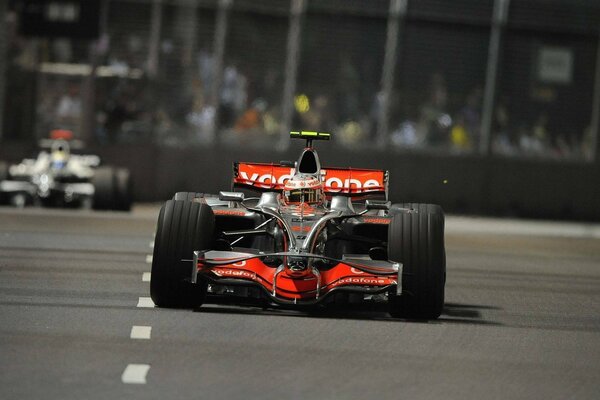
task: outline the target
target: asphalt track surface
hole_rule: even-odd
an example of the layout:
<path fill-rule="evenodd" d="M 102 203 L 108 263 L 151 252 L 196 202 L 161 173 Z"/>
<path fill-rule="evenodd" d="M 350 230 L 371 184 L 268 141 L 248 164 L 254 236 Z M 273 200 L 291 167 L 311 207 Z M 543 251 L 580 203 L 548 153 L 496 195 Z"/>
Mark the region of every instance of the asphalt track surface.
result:
<path fill-rule="evenodd" d="M 331 313 L 317 314 L 210 305 L 192 311 L 139 307 L 149 295 L 147 259 L 158 209 L 149 207 L 130 214 L 65 211 L 0 209 L 0 399 L 260 399 L 596 399 L 600 398 L 600 228 L 590 225 L 511 222 L 448 217 L 446 238 L 448 267 L 445 312 L 439 320 L 427 323 L 392 319 L 380 312 Z"/>

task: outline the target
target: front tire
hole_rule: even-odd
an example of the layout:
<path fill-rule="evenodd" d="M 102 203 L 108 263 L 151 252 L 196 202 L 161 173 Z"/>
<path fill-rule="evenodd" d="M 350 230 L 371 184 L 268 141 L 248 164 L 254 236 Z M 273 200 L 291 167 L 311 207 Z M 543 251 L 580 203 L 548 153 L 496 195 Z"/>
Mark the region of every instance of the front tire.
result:
<path fill-rule="evenodd" d="M 168 200 L 161 209 L 158 220 L 154 248 L 150 289 L 151 298 L 157 306 L 179 308 L 200 306 L 206 297 L 207 283 L 200 280 L 195 286 L 185 280 L 191 278 L 192 264 L 189 260 L 193 259 L 193 251 L 209 249 L 213 241 L 214 223 L 214 215 L 210 206 L 195 202 L 175 200 Z"/>
<path fill-rule="evenodd" d="M 388 239 L 388 256 L 390 260 L 403 263 L 402 295 L 398 296 L 393 293 L 389 294 L 389 312 L 393 317 L 419 319 L 436 319 L 441 315 L 444 304 L 446 265 L 444 241 L 444 214 L 440 206 L 429 204 L 409 204 L 398 205 L 401 210 L 394 214 L 389 226 Z"/>

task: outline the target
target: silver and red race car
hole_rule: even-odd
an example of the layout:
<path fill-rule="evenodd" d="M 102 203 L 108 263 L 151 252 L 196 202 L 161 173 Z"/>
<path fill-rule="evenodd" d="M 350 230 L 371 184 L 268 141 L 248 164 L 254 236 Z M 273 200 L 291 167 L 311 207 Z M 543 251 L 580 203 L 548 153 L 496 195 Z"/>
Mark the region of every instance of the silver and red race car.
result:
<path fill-rule="evenodd" d="M 235 162 L 232 190 L 215 195 L 186 192 L 179 192 L 160 209 L 155 237 L 150 290 L 153 302 L 160 307 L 197 307 L 206 302 L 262 305 L 268 307 L 317 308 L 323 306 L 340 306 L 350 308 L 373 304 L 384 305 L 393 317 L 431 319 L 439 317 L 443 309 L 445 280 L 444 213 L 439 205 L 407 203 L 392 204 L 387 200 L 389 175 L 385 170 L 345 168 L 322 168 L 316 150 L 312 147 L 313 140 L 329 139 L 329 134 L 316 132 L 292 132 L 290 136 L 305 139 L 307 143 L 297 162 L 285 162 L 274 164 Z M 246 193 L 256 193 L 256 197 L 246 197 Z"/>

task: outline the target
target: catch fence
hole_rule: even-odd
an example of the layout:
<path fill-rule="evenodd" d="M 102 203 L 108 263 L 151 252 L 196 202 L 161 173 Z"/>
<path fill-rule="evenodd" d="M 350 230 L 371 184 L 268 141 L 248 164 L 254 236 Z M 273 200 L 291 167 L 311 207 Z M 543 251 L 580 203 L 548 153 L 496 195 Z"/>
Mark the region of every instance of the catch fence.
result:
<path fill-rule="evenodd" d="M 0 50 L 4 52 L 0 90 L 5 96 L 1 140 L 34 140 L 46 136 L 51 129 L 68 128 L 85 140 L 102 144 L 149 143 L 177 147 L 216 145 L 284 149 L 290 144 L 286 134 L 290 129 L 330 131 L 341 147 L 431 153 L 476 154 L 581 161 L 595 160 L 600 122 L 600 4 L 592 0 L 130 0 L 103 0 L 101 34 L 99 40 L 23 38 L 17 32 L 19 0 L 0 10 L 6 23 Z"/>

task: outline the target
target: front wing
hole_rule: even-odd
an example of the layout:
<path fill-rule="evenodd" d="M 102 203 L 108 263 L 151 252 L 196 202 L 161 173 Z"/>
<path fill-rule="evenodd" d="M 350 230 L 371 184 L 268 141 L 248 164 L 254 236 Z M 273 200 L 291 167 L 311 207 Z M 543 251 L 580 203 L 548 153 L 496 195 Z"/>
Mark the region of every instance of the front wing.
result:
<path fill-rule="evenodd" d="M 316 304 L 334 292 L 343 290 L 357 293 L 374 294 L 394 290 L 399 295 L 402 289 L 402 264 L 396 262 L 356 259 L 345 259 L 339 260 L 319 255 L 307 253 L 290 253 L 286 252 L 254 255 L 247 253 L 224 251 L 195 251 L 191 279 L 192 283 L 196 283 L 200 277 L 212 283 L 227 285 L 250 285 L 259 287 L 275 302 L 283 304 Z M 278 267 L 267 265 L 262 261 L 268 257 L 281 257 L 285 260 L 289 257 L 308 259 L 323 259 L 334 263 L 333 267 L 323 270 L 310 266 L 302 276 L 290 274 L 284 263 Z"/>

